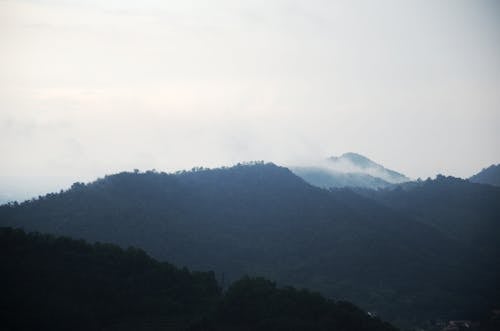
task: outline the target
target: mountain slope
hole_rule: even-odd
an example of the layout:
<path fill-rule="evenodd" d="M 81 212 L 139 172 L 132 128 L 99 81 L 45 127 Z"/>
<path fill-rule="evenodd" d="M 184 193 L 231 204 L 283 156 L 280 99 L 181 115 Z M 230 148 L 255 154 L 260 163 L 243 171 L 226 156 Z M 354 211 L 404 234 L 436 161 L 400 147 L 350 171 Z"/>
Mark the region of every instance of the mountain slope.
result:
<path fill-rule="evenodd" d="M 477 251 L 446 235 L 430 224 L 425 224 L 372 200 L 346 190 L 330 192 L 311 186 L 285 168 L 269 164 L 254 164 L 229 168 L 180 173 L 173 175 L 153 173 L 125 173 L 109 176 L 90 184 L 76 184 L 68 191 L 21 204 L 0 207 L 0 224 L 94 240 L 113 242 L 124 246 L 133 245 L 143 248 L 157 258 L 200 270 L 213 270 L 231 280 L 245 274 L 266 276 L 283 284 L 292 284 L 319 290 L 328 296 L 351 300 L 386 317 L 416 320 L 450 317 L 461 318 L 464 313 L 470 314 L 482 309 L 499 297 L 490 288 L 477 290 L 470 281 L 471 277 L 487 287 L 492 281 L 483 260 L 476 260 Z"/>
<path fill-rule="evenodd" d="M 297 175 L 305 180 L 312 185 L 323 188 L 343 188 L 347 187 L 358 188 L 366 188 L 373 189 L 386 188 L 392 184 L 378 177 L 376 177 L 362 173 L 346 173 L 335 171 L 320 167 L 295 167 L 290 169 Z"/>
<path fill-rule="evenodd" d="M 333 156 L 328 159 L 332 168 L 340 170 L 345 169 L 349 169 L 349 172 L 355 172 L 364 173 L 383 180 L 390 183 L 400 183 L 409 181 L 409 178 L 395 171 L 388 169 L 377 163 L 376 163 L 364 156 L 356 153 L 346 153 L 338 157 Z"/>
<path fill-rule="evenodd" d="M 469 181 L 476 183 L 493 185 L 496 186 L 500 186 L 500 164 L 496 165 L 492 165 L 489 167 L 484 169 L 478 173 L 473 176 L 469 177 Z"/>
<path fill-rule="evenodd" d="M 213 273 L 195 273 L 179 269 L 167 263 L 160 263 L 150 258 L 141 250 L 133 248 L 123 250 L 116 246 L 108 244 L 98 244 L 90 245 L 84 242 L 65 238 L 39 234 L 26 234 L 21 231 L 8 228 L 0 228 L 0 245 L 2 252 L 0 259 L 1 280 L 0 285 L 0 315 L 2 323 L 2 330 L 94 330 L 113 329 L 113 325 L 124 322 L 139 326 L 141 321 L 149 321 L 155 323 L 161 320 L 169 320 L 182 325 L 188 320 L 195 320 L 219 301 L 220 291 Z"/>
<path fill-rule="evenodd" d="M 166 330 L 278 330 L 291 329 L 304 331 L 342 329 L 348 331 L 396 331 L 393 327 L 369 316 L 358 308 L 348 303 L 328 300 L 315 293 L 292 288 L 280 289 L 273 283 L 262 278 L 254 279 L 246 277 L 231 285 L 224 295 L 221 291 L 212 272 L 195 273 L 153 260 L 142 251 L 134 248 L 123 250 L 116 246 L 108 244 L 89 244 L 71 239 L 38 234 L 26 234 L 19 230 L 0 228 L 0 245 L 3 253 L 0 257 L 0 267 L 2 278 L 0 285 L 0 315 L 3 329 L 8 330 Z"/>
<path fill-rule="evenodd" d="M 451 177 L 437 176 L 436 180 L 428 180 L 385 190 L 375 191 L 368 191 L 369 196 L 389 207 L 411 216 L 420 221 L 436 228 L 451 239 L 455 240 L 474 248 L 487 255 L 487 260 L 494 261 L 500 265 L 500 244 L 496 238 L 500 238 L 500 188 L 473 183 L 460 179 Z"/>
<path fill-rule="evenodd" d="M 410 179 L 403 175 L 395 171 L 386 168 L 359 154 L 353 153 L 346 153 L 338 157 L 333 156 L 327 159 L 318 165 L 313 166 L 291 167 L 292 171 L 312 185 L 324 188 L 342 188 L 347 187 L 376 189 L 385 188 L 395 184 L 409 181 Z"/>

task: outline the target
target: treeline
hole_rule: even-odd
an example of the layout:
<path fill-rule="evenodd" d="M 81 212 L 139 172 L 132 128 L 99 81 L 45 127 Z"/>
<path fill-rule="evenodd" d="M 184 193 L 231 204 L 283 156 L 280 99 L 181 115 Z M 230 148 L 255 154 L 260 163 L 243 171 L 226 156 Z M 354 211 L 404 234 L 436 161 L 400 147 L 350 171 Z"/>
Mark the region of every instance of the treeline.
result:
<path fill-rule="evenodd" d="M 91 245 L 81 240 L 75 240 L 36 233 L 26 234 L 22 231 L 3 227 L 0 231 L 0 263 L 1 275 L 0 290 L 1 320 L 4 324 L 0 329 L 15 330 L 68 330 L 72 329 L 95 330 L 130 316 L 139 317 L 154 315 L 162 315 L 182 317 L 201 314 L 217 299 L 221 292 L 213 273 L 191 272 L 186 269 L 179 269 L 170 264 L 157 262 L 137 248 L 122 249 L 115 245 L 98 243 Z"/>
<path fill-rule="evenodd" d="M 280 285 L 291 285 L 319 291 L 327 297 L 349 301 L 402 327 L 425 326 L 428 321 L 466 319 L 477 320 L 500 306 L 500 290 L 498 284 L 500 277 L 500 188 L 449 178 L 417 182 L 379 191 L 325 190 L 311 186 L 285 168 L 259 163 L 211 170 L 201 169 L 176 174 L 128 172 L 112 175 L 88 184 L 76 184 L 67 191 L 48 195 L 25 203 L 0 206 L 0 225 L 88 240 L 113 243 L 125 248 L 129 246 L 139 247 L 156 259 L 197 270 L 213 270 L 219 275 L 223 273 L 229 283 L 245 275 L 262 276 L 275 281 Z"/>
<path fill-rule="evenodd" d="M 144 330 L 165 328 L 171 330 L 394 330 L 392 326 L 370 317 L 365 312 L 346 302 L 334 302 L 315 293 L 290 287 L 280 289 L 272 282 L 262 278 L 244 278 L 234 283 L 223 293 L 212 272 L 193 272 L 154 260 L 143 251 L 136 248 L 123 249 L 111 244 L 89 244 L 84 241 L 36 233 L 27 234 L 21 230 L 9 228 L 0 228 L 0 329 L 7 330 Z"/>

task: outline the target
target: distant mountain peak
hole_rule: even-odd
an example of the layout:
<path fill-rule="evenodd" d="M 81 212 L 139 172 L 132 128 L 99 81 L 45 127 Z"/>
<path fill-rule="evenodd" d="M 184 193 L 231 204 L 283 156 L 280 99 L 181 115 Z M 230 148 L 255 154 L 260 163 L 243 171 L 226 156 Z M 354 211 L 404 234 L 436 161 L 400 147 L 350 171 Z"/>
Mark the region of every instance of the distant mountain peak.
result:
<path fill-rule="evenodd" d="M 328 160 L 336 162 L 340 162 L 345 160 L 350 162 L 362 168 L 367 168 L 375 166 L 381 166 L 379 165 L 368 158 L 360 154 L 351 152 L 347 152 L 338 157 L 334 156 L 328 158 Z"/>
<path fill-rule="evenodd" d="M 317 186 L 329 188 L 336 187 L 348 187 L 383 188 L 391 185 L 410 181 L 410 179 L 401 173 L 388 169 L 381 165 L 360 154 L 352 152 L 348 152 L 338 156 L 331 156 L 318 165 L 312 165 L 307 167 L 293 168 L 293 171 L 310 183 Z"/>
<path fill-rule="evenodd" d="M 480 172 L 474 175 L 469 178 L 469 181 L 476 183 L 493 185 L 496 186 L 500 186 L 500 164 L 496 164 L 498 165 L 492 165 L 487 168 L 482 169 Z"/>
<path fill-rule="evenodd" d="M 402 174 L 390 169 L 388 169 L 381 165 L 360 154 L 351 152 L 347 152 L 338 157 L 333 156 L 327 159 L 327 167 L 332 170 L 343 173 L 362 173 L 374 177 L 379 178 L 389 183 L 402 183 L 410 180 L 409 178 Z"/>

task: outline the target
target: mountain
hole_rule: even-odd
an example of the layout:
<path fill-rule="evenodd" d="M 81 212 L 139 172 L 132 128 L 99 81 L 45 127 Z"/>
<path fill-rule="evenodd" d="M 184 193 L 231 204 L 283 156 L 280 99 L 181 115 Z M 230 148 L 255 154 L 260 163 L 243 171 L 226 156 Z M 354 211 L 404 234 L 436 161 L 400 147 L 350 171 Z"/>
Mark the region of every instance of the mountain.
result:
<path fill-rule="evenodd" d="M 27 234 L 22 231 L 8 228 L 0 228 L 0 246 L 2 250 L 0 257 L 1 279 L 0 314 L 3 330 L 112 330 L 117 331 L 138 330 L 263 330 L 301 330 L 305 331 L 342 329 L 348 331 L 396 331 L 393 327 L 376 319 L 349 303 L 328 300 L 316 293 L 292 288 L 278 288 L 275 283 L 262 278 L 244 278 L 234 283 L 223 294 L 215 279 L 213 272 L 191 272 L 151 258 L 140 249 L 132 248 L 125 250 L 113 245 L 100 243 L 92 245 L 81 241 L 35 233 Z"/>
<path fill-rule="evenodd" d="M 293 172 L 301 177 L 312 185 L 325 188 L 337 188 L 348 187 L 377 189 L 389 187 L 390 185 L 411 181 L 407 177 L 397 172 L 384 167 L 359 154 L 353 153 L 346 153 L 338 157 L 333 156 L 327 159 L 318 165 L 312 166 L 292 167 Z"/>
<path fill-rule="evenodd" d="M 469 181 L 476 183 L 487 184 L 496 186 L 500 186 L 500 164 L 496 165 L 492 165 L 489 167 L 484 169 L 478 173 L 473 176 L 469 177 Z"/>
<path fill-rule="evenodd" d="M 195 320 L 209 310 L 219 299 L 221 292 L 213 273 L 192 272 L 180 269 L 170 264 L 153 260 L 142 250 L 135 248 L 122 249 L 114 245 L 99 243 L 91 245 L 82 241 L 36 233 L 27 234 L 22 231 L 9 228 L 0 228 L 0 246 L 2 250 L 0 257 L 1 280 L 0 285 L 0 318 L 3 330 L 130 330 L 147 322 L 157 324 L 167 321 L 177 324 L 184 325 L 184 319 Z M 118 326 L 124 323 L 130 323 L 130 329 L 123 329 Z"/>
<path fill-rule="evenodd" d="M 380 178 L 390 183 L 400 183 L 409 181 L 410 179 L 403 175 L 395 171 L 386 168 L 372 161 L 366 157 L 355 153 L 346 153 L 338 157 L 331 157 L 327 160 L 331 163 L 331 168 L 339 170 L 345 169 L 349 169 L 349 172 L 356 172 L 369 174 L 374 177 Z"/>
<path fill-rule="evenodd" d="M 500 265 L 500 243 L 496 238 L 500 238 L 500 188 L 487 185 L 472 183 L 466 180 L 438 175 L 435 180 L 420 181 L 393 187 L 389 189 L 376 191 L 366 191 L 368 196 L 385 205 L 417 220 L 436 228 L 450 239 L 456 241 L 480 252 L 477 258 L 482 258 L 487 261 Z"/>
<path fill-rule="evenodd" d="M 370 311 L 377 311 L 382 317 L 411 324 L 435 318 L 460 318 L 474 316 L 498 303 L 500 296 L 496 286 L 500 274 L 498 266 L 483 256 L 482 247 L 495 247 L 491 241 L 478 248 L 463 241 L 458 240 L 430 222 L 370 195 L 361 195 L 350 190 L 324 190 L 310 185 L 287 169 L 271 164 L 243 164 L 234 167 L 167 174 L 150 171 L 143 173 L 123 173 L 112 175 L 88 184 L 76 183 L 69 190 L 19 204 L 0 206 L 0 225 L 19 227 L 94 241 L 111 242 L 126 247 L 130 245 L 143 248 L 155 258 L 197 270 L 213 270 L 230 282 L 246 274 L 274 279 L 281 285 L 294 285 L 320 291 L 328 297 L 349 300 Z M 491 187 L 464 182 L 476 188 L 481 199 L 488 202 L 483 209 L 459 209 L 462 199 L 457 192 L 457 201 L 442 210 L 451 220 L 454 213 L 465 212 L 471 224 L 477 213 L 500 215 L 497 193 Z M 487 242 L 493 238 L 483 237 Z"/>
<path fill-rule="evenodd" d="M 312 185 L 323 188 L 344 188 L 348 187 L 357 188 L 363 188 L 376 189 L 385 188 L 391 186 L 392 184 L 380 178 L 363 173 L 345 173 L 332 170 L 322 167 L 295 167 L 290 169 L 297 175 Z"/>

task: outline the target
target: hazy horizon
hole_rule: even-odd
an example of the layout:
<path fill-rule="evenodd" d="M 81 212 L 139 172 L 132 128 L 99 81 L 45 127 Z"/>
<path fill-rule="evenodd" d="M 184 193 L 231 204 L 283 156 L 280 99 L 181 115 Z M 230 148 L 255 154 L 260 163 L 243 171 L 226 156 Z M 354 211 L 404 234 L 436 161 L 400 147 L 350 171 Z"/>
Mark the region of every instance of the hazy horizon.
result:
<path fill-rule="evenodd" d="M 377 1 L 230 1 L 134 2 L 130 1 L 0 0 L 0 195 L 30 192 L 34 195 L 65 188 L 73 181 L 89 181 L 108 174 L 131 169 L 172 171 L 200 166 L 212 167 L 227 166 L 245 161 L 262 160 L 286 166 L 310 163 L 347 152 L 359 153 L 386 167 L 415 179 L 433 177 L 440 173 L 465 178 L 500 160 L 500 5 L 494 1 Z"/>
<path fill-rule="evenodd" d="M 194 168 L 204 167 L 198 164 L 191 167 L 175 169 L 158 169 L 154 168 L 132 169 L 125 169 L 104 173 L 96 176 L 87 174 L 81 175 L 59 175 L 43 176 L 37 175 L 33 176 L 29 175 L 15 176 L 0 176 L 0 183 L 2 183 L 2 189 L 0 192 L 0 204 L 16 201 L 20 202 L 41 196 L 49 193 L 53 193 L 69 189 L 73 183 L 78 182 L 89 183 L 106 176 L 121 172 L 130 172 L 138 170 L 141 172 L 152 171 L 172 173 L 184 170 L 188 171 Z M 294 171 L 293 167 L 316 167 L 325 169 L 327 171 L 350 173 L 356 173 L 358 170 L 349 168 L 344 169 L 332 168 L 326 159 L 319 160 L 315 159 L 307 163 L 285 164 L 277 164 L 278 166 L 289 167 Z M 242 163 L 268 161 L 262 160 L 247 160 L 238 163 L 217 165 L 209 168 L 230 167 Z M 436 175 L 427 177 L 409 178 L 412 180 L 434 178 L 438 175 L 442 175 L 442 173 L 437 173 Z M 376 172 L 367 171 L 366 173 L 381 178 Z M 465 177 L 453 176 L 465 179 L 475 174 Z M 478 170 L 478 172 L 486 167 Z"/>

